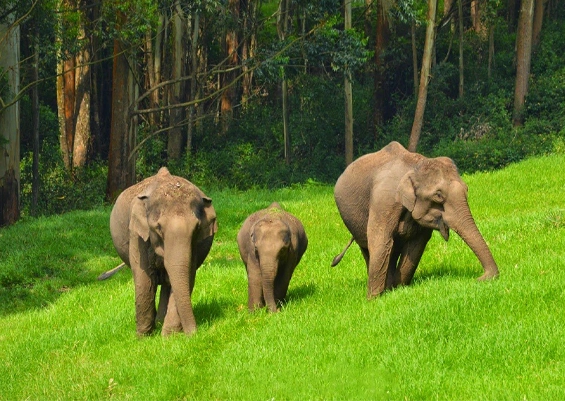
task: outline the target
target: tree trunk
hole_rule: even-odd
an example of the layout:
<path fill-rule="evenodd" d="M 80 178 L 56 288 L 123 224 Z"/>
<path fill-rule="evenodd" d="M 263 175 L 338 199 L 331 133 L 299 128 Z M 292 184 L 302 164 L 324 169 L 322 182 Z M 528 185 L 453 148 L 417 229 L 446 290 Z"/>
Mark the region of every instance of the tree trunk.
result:
<path fill-rule="evenodd" d="M 534 21 L 533 19 L 532 47 L 535 49 L 539 45 L 541 29 L 542 29 L 544 15 L 544 11 L 547 1 L 548 0 L 535 0 Z"/>
<path fill-rule="evenodd" d="M 387 12 L 384 8 L 383 2 L 381 0 L 377 5 L 377 18 L 376 27 L 375 50 L 374 90 L 373 96 L 374 100 L 374 112 L 373 117 L 374 119 L 375 133 L 377 133 L 379 129 L 384 123 L 385 117 L 384 115 L 385 101 L 388 97 L 388 94 L 385 89 L 385 64 L 383 54 L 387 47 L 390 36 L 389 22 L 387 18 Z"/>
<path fill-rule="evenodd" d="M 196 12 L 193 17 L 192 27 L 191 50 L 191 69 L 190 92 L 191 100 L 195 102 L 195 103 L 189 106 L 188 113 L 188 124 L 186 148 L 186 152 L 190 154 L 192 150 L 192 142 L 195 123 L 196 110 L 198 106 L 197 101 L 199 97 L 197 84 L 198 76 L 198 42 L 200 26 L 200 14 Z"/>
<path fill-rule="evenodd" d="M 494 23 L 491 22 L 491 24 L 489 28 L 489 40 L 488 61 L 488 73 L 487 71 L 488 78 L 490 81 L 492 74 L 492 68 L 494 65 L 495 60 L 494 57 L 495 52 L 494 41 L 494 33 L 495 27 Z"/>
<path fill-rule="evenodd" d="M 72 152 L 72 163 L 73 169 L 83 167 L 87 164 L 88 148 L 90 143 L 91 135 L 91 69 L 90 64 L 91 60 L 90 51 L 86 45 L 77 56 L 77 68 L 75 76 L 76 102 L 76 124 Z M 85 29 L 80 30 L 85 35 Z"/>
<path fill-rule="evenodd" d="M 246 62 L 247 60 L 251 59 L 255 56 L 255 52 L 257 45 L 257 30 L 256 21 L 258 5 L 256 0 L 248 0 L 244 2 L 243 29 L 243 37 L 241 61 L 243 74 L 242 85 L 242 103 L 244 107 L 252 94 L 253 71 Z"/>
<path fill-rule="evenodd" d="M 72 172 L 75 167 L 83 167 L 87 162 L 88 151 L 91 135 L 91 115 L 90 111 L 91 103 L 91 57 L 88 45 L 84 45 L 76 54 L 62 54 L 58 63 L 58 73 L 63 75 L 57 81 L 57 93 L 60 128 L 60 143 L 64 164 L 68 171 Z M 79 39 L 86 43 L 91 36 L 88 32 L 86 22 L 88 18 L 87 13 L 83 13 L 78 29 Z M 62 10 L 77 9 L 79 5 L 76 0 L 64 0 L 61 4 Z"/>
<path fill-rule="evenodd" d="M 435 20 L 437 4 L 437 0 L 428 0 L 427 26 L 426 31 L 426 35 L 420 75 L 420 81 L 415 115 L 410 137 L 408 148 L 409 151 L 415 152 L 419 141 L 423 124 L 423 120 L 427 98 L 427 92 L 430 74 L 430 70 L 435 38 Z"/>
<path fill-rule="evenodd" d="M 38 209 L 39 189 L 40 182 L 39 169 L 40 134 L 39 131 L 40 118 L 39 95 L 38 85 L 37 84 L 33 86 L 31 93 L 31 99 L 33 126 L 33 151 L 32 174 L 32 192 L 31 215 L 36 217 Z M 39 25 L 37 22 L 34 28 L 33 38 L 32 36 L 34 54 L 33 59 L 32 80 L 37 83 L 39 79 Z"/>
<path fill-rule="evenodd" d="M 463 12 L 462 0 L 458 0 L 458 15 L 459 37 L 459 98 L 463 98 L 464 94 L 464 51 L 463 53 L 464 45 L 463 47 L 464 39 Z"/>
<path fill-rule="evenodd" d="M 471 17 L 474 31 L 482 37 L 484 37 L 485 31 L 483 22 L 481 16 L 481 2 L 478 0 L 471 0 Z"/>
<path fill-rule="evenodd" d="M 519 126 L 523 125 L 524 119 L 523 115 L 526 95 L 528 91 L 528 84 L 530 72 L 532 45 L 532 32 L 534 4 L 534 0 L 522 0 L 522 4 L 520 12 L 517 35 L 516 54 L 516 60 L 517 64 L 516 75 L 514 100 L 513 121 L 513 126 Z"/>
<path fill-rule="evenodd" d="M 223 136 L 227 133 L 233 117 L 233 109 L 237 93 L 235 80 L 236 78 L 235 69 L 239 63 L 239 57 L 238 53 L 239 41 L 237 28 L 240 15 L 240 0 L 228 0 L 228 9 L 230 22 L 226 28 L 225 41 L 225 46 L 224 46 L 226 58 L 225 72 L 221 75 L 221 87 L 223 91 L 220 102 L 220 110 L 221 128 L 220 132 Z"/>
<path fill-rule="evenodd" d="M 19 200 L 20 190 L 20 116 L 19 101 L 0 109 L 0 149 L 2 153 L 0 160 L 0 226 L 10 225 L 16 222 L 20 216 L 20 204 Z M 6 105 L 12 101 L 12 96 L 16 96 L 19 92 L 20 78 L 19 68 L 20 50 L 20 27 L 0 23 L 0 69 L 5 72 L 9 94 L 3 100 Z M 13 18 L 8 17 L 11 23 Z"/>
<path fill-rule="evenodd" d="M 352 90 L 351 75 L 349 71 L 346 71 L 344 81 L 345 109 L 345 162 L 347 166 L 353 162 L 353 123 Z M 344 26 L 345 30 L 351 29 L 352 9 L 352 0 L 345 0 L 345 24 Z"/>
<path fill-rule="evenodd" d="M 110 142 L 108 166 L 107 197 L 109 201 L 114 201 L 121 192 L 135 182 L 135 154 L 131 153 L 136 141 L 136 128 L 135 120 L 130 118 L 130 105 L 134 104 L 136 93 L 136 88 L 134 79 L 127 56 L 122 50 L 128 46 L 115 39 L 114 44 L 114 53 L 112 83 L 112 108 Z"/>
<path fill-rule="evenodd" d="M 283 124 L 283 130 L 284 152 L 285 163 L 289 165 L 291 161 L 291 140 L 289 128 L 288 88 L 288 80 L 285 71 L 284 65 L 281 69 L 282 80 L 281 85 L 282 104 Z M 277 32 L 280 41 L 284 41 L 288 30 L 289 12 L 290 0 L 280 0 L 277 21 Z"/>
<path fill-rule="evenodd" d="M 170 104 L 175 105 L 181 103 L 182 84 L 179 79 L 183 76 L 183 63 L 186 47 L 183 43 L 183 34 L 185 30 L 186 22 L 180 3 L 176 1 L 173 17 L 173 55 L 172 78 L 174 82 L 172 90 L 170 94 Z M 168 135 L 168 160 L 177 160 L 181 157 L 182 151 L 182 145 L 183 141 L 181 125 L 183 117 L 183 108 L 176 107 L 170 110 L 170 124 L 171 128 Z"/>
<path fill-rule="evenodd" d="M 414 92 L 414 96 L 417 98 L 419 90 L 418 79 L 418 61 L 416 41 L 416 26 L 414 21 L 412 21 L 411 26 L 412 59 L 413 63 L 413 76 Z"/>

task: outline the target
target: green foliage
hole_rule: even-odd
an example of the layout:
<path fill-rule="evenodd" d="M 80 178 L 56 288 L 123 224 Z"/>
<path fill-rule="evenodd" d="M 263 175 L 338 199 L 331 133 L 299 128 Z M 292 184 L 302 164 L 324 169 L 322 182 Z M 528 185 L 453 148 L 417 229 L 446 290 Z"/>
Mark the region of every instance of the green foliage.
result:
<path fill-rule="evenodd" d="M 366 300 L 366 271 L 361 253 L 353 246 L 337 268 L 328 266 L 335 254 L 339 253 L 350 237 L 335 207 L 331 186 L 312 182 L 289 189 L 238 191 L 229 190 L 211 191 L 220 226 L 208 259 L 198 272 L 192 299 L 199 331 L 192 338 L 179 335 L 164 339 L 158 333 L 139 340 L 135 334 L 134 292 L 130 271 L 126 269 L 107 281 L 97 282 L 97 275 L 119 264 L 108 230 L 109 208 L 24 220 L 0 231 L 0 355 L 0 393 L 2 399 L 219 399 L 240 400 L 385 399 L 389 400 L 440 399 L 446 400 L 507 399 L 557 400 L 565 398 L 563 331 L 565 316 L 561 313 L 565 275 L 565 243 L 562 169 L 564 154 L 526 160 L 499 171 L 465 176 L 472 212 L 500 268 L 501 276 L 496 282 L 476 283 L 482 269 L 473 253 L 454 233 L 447 244 L 438 234 L 432 237 L 411 286 L 397 289 L 371 301 Z M 247 280 L 234 238 L 246 216 L 275 200 L 302 220 L 310 240 L 308 249 L 292 278 L 287 301 L 278 314 L 247 312 Z"/>
<path fill-rule="evenodd" d="M 101 10 L 101 20 L 105 22 L 100 27 L 98 34 L 103 38 L 111 40 L 115 39 L 123 41 L 132 45 L 140 44 L 144 40 L 144 36 L 147 31 L 156 27 L 158 19 L 158 2 L 150 0 L 122 0 L 120 1 L 106 1 L 102 3 Z"/>
<path fill-rule="evenodd" d="M 37 209 L 36 213 L 43 215 L 58 214 L 74 210 L 86 210 L 100 206 L 104 204 L 107 173 L 107 166 L 101 162 L 95 162 L 82 169 L 75 169 L 72 174 L 64 166 L 59 147 L 59 131 L 57 117 L 49 107 L 40 106 L 40 142 L 39 175 L 40 183 Z M 33 155 L 31 151 L 25 151 L 21 156 L 20 167 L 21 173 L 21 185 L 20 192 L 22 212 L 23 216 L 30 215 L 32 204 L 32 173 Z M 21 102 L 22 119 L 21 128 L 21 138 L 22 148 L 32 149 L 32 122 L 29 98 L 25 96 Z"/>
<path fill-rule="evenodd" d="M 105 204 L 105 194 L 107 174 L 107 166 L 103 163 L 94 163 L 82 169 L 75 168 L 72 175 L 64 166 L 62 158 L 48 168 L 40 162 L 40 181 L 37 213 L 41 215 L 59 214 L 75 210 L 88 210 Z M 22 214 L 29 215 L 32 211 L 32 154 L 28 153 L 21 159 L 21 175 L 23 184 L 21 188 Z M 42 146 L 42 154 L 58 154 L 56 149 L 50 149 L 46 146 Z"/>

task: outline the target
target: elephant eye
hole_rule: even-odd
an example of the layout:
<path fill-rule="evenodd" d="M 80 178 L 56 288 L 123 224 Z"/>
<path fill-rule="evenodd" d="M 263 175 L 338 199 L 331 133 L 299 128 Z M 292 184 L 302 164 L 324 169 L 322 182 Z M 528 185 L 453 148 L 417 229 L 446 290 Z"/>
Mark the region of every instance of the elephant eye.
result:
<path fill-rule="evenodd" d="M 436 191 L 432 197 L 432 200 L 437 203 L 439 203 L 441 204 L 445 202 L 445 199 L 443 195 L 440 191 Z"/>

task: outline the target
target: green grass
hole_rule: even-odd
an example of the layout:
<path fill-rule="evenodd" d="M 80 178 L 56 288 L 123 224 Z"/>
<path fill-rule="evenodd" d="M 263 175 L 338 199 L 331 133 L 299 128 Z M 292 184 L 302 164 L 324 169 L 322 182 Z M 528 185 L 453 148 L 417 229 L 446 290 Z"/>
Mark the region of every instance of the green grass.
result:
<path fill-rule="evenodd" d="M 398 289 L 370 302 L 366 300 L 366 272 L 360 252 L 354 246 L 335 269 L 329 265 L 350 238 L 338 215 L 330 186 L 307 186 L 275 191 L 211 192 L 219 219 L 219 231 L 211 252 L 197 276 L 193 302 L 199 331 L 191 338 L 180 335 L 164 339 L 158 333 L 142 340 L 135 337 L 132 275 L 127 269 L 105 282 L 96 282 L 96 276 L 119 262 L 111 243 L 108 227 L 109 209 L 71 213 L 61 216 L 24 220 L 0 232 L 0 399 L 113 399 L 325 400 L 332 399 L 557 400 L 565 398 L 565 165 L 565 155 L 530 159 L 500 171 L 466 176 L 472 212 L 500 267 L 501 279 L 486 283 L 475 282 L 482 269 L 474 255 L 454 233 L 446 244 L 437 233 L 433 235 L 411 286 Z M 279 314 L 247 313 L 246 273 L 237 251 L 235 235 L 246 216 L 276 200 L 302 220 L 311 243 L 291 282 L 288 302 Z"/>

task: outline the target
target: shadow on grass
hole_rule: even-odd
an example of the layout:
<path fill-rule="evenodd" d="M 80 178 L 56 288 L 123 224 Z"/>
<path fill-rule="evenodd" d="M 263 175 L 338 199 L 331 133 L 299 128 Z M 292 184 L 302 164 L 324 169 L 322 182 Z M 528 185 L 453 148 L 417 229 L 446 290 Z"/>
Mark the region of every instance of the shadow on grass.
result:
<path fill-rule="evenodd" d="M 0 316 L 46 307 L 56 301 L 62 295 L 76 287 L 96 283 L 96 277 L 108 262 L 113 264 L 116 254 L 111 241 L 108 226 L 108 210 L 103 209 L 84 212 L 73 212 L 57 216 L 23 219 L 12 226 L 2 229 L 0 233 L 0 249 L 2 250 L 0 260 Z M 107 266 L 108 270 L 115 266 Z"/>
<path fill-rule="evenodd" d="M 411 283 L 419 283 L 424 281 L 433 280 L 446 279 L 450 277 L 457 278 L 477 278 L 482 274 L 482 270 L 475 271 L 469 268 L 466 268 L 459 265 L 457 266 L 448 264 L 450 265 L 441 265 L 429 266 L 425 269 L 418 269 Z"/>
<path fill-rule="evenodd" d="M 235 308 L 234 304 L 225 299 L 221 298 L 219 299 L 210 299 L 204 300 L 194 304 L 193 309 L 197 325 L 203 325 L 201 324 L 211 325 L 215 322 L 223 318 L 226 310 Z"/>
<path fill-rule="evenodd" d="M 299 286 L 295 287 L 290 287 L 287 294 L 286 298 L 283 304 L 290 302 L 301 302 L 302 300 L 313 296 L 316 291 L 316 285 L 313 283 L 309 283 L 307 284 L 303 284 Z"/>

